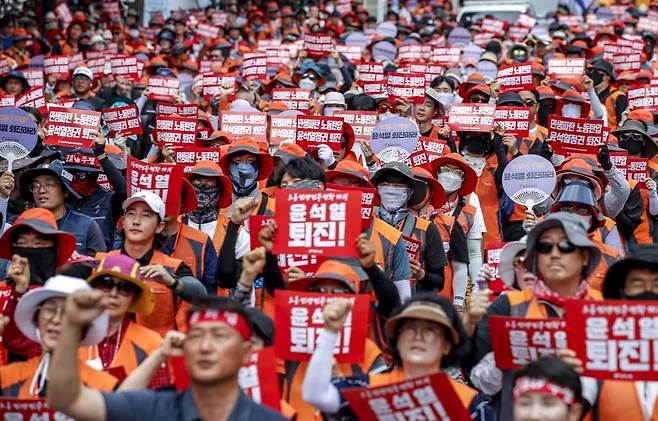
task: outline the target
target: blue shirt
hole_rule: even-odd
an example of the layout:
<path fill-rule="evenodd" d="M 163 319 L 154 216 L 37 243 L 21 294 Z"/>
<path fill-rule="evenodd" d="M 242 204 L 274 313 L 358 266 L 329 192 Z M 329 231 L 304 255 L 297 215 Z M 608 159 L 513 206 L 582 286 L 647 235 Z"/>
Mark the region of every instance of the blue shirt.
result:
<path fill-rule="evenodd" d="M 107 421 L 118 420 L 122 421 L 139 420 L 156 420 L 163 421 L 168 420 L 191 421 L 202 420 L 189 389 L 180 392 L 143 390 L 111 393 L 103 393 L 106 409 L 106 417 Z M 276 421 L 288 419 L 281 415 L 252 401 L 244 392 L 240 391 L 239 397 L 231 411 L 227 421 L 263 421 L 270 420 Z"/>

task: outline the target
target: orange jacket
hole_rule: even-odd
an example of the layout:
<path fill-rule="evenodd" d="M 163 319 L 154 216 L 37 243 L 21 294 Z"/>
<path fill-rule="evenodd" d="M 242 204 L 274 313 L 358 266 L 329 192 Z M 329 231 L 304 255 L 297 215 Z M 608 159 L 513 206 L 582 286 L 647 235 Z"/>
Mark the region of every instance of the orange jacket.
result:
<path fill-rule="evenodd" d="M 645 418 L 634 381 L 622 381 L 606 380 L 602 382 L 598 400 L 594 407 L 583 420 L 590 421 L 623 420 L 645 420 Z M 658 399 L 654 403 L 650 421 L 658 421 Z"/>

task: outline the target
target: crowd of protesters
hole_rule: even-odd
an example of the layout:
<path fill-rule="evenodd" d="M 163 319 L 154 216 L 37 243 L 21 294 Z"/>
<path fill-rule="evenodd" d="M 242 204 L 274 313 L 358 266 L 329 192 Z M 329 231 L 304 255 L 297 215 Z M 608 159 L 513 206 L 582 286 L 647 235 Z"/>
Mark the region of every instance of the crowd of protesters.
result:
<path fill-rule="evenodd" d="M 573 301 L 658 303 L 658 104 L 657 61 L 658 2 L 637 0 L 573 9 L 562 5 L 545 17 L 508 22 L 477 14 L 458 23 L 452 1 L 390 1 L 381 21 L 360 1 L 293 2 L 228 0 L 201 10 L 152 11 L 142 14 L 118 1 L 65 1 L 49 9 L 30 1 L 0 19 L 0 96 L 3 106 L 21 108 L 36 126 L 36 147 L 12 164 L 0 161 L 0 270 L 2 293 L 0 392 L 3 399 L 46 400 L 49 407 L 81 420 L 170 420 L 360 419 L 361 409 L 352 404 L 353 389 L 372 390 L 438 374 L 455 400 L 412 392 L 419 406 L 394 397 L 395 414 L 384 415 L 387 403 L 369 400 L 377 419 L 436 419 L 438 415 L 422 403 L 440 402 L 448 419 L 460 419 L 461 410 L 478 420 L 658 420 L 658 382 L 621 377 L 593 378 L 581 352 L 565 344 L 514 369 L 501 367 L 495 319 L 563 320 Z M 323 255 L 311 269 L 277 253 L 277 241 L 288 234 L 277 225 L 277 194 L 283 191 L 375 191 L 376 205 L 350 245 L 353 257 Z M 296 127 L 289 138 L 273 140 L 272 120 L 284 116 L 337 116 L 347 110 L 374 116 L 377 124 L 396 117 L 408 121 L 420 137 L 444 148 L 424 163 L 389 158 L 366 136 L 344 121 L 338 147 L 299 145 Z M 256 353 L 272 348 L 290 328 L 275 322 L 283 311 L 275 297 L 283 292 L 332 296 L 316 315 L 324 327 L 311 334 L 308 358 L 293 360 L 277 355 L 274 364 L 257 366 L 276 381 L 248 394 L 242 371 Z M 505 168 L 527 154 L 543 158 L 555 168 L 555 188 L 542 203 L 527 208 L 510 198 L 502 184 Z M 514 107 L 529 111 L 527 135 L 513 134 L 498 122 L 486 131 L 458 130 L 448 125 L 451 109 L 462 104 Z M 166 107 L 194 106 L 194 147 L 207 154 L 182 163 L 177 148 L 158 139 L 158 121 Z M 88 147 L 69 147 L 52 139 L 50 108 L 103 113 L 100 127 L 90 131 Z M 590 153 L 566 152 L 551 135 L 554 118 L 601 122 L 605 140 Z M 427 81 L 420 101 L 390 92 L 369 92 L 363 63 L 382 65 L 381 82 L 421 65 Z M 346 362 L 337 357 L 358 295 L 366 295 L 369 308 L 363 358 Z M 167 168 L 186 165 L 184 176 L 156 189 L 134 189 L 134 162 Z M 223 125 L 223 113 L 262 113 L 267 119 L 266 135 L 242 135 Z M 457 48 L 458 59 L 436 65 L 430 57 L 402 58 L 403 46 L 430 45 L 432 49 Z M 108 127 L 107 111 L 134 106 L 140 130 L 127 132 Z M 502 84 L 495 74 L 506 66 L 528 64 L 531 81 L 518 90 Z M 549 71 L 550 59 L 584 59 L 583 71 L 569 77 Z M 656 342 L 650 349 L 619 349 L 624 358 L 652 361 L 650 371 L 658 381 Z M 176 79 L 177 92 L 166 100 L 153 95 L 152 78 Z M 304 90 L 304 107 L 274 98 L 276 89 Z M 207 74 L 227 76 L 231 82 L 209 95 L 204 81 Z M 303 47 L 310 37 L 325 35 L 332 48 L 326 53 Z M 265 73 L 249 77 L 245 63 L 255 56 L 266 57 Z M 645 164 L 643 180 L 621 165 L 619 158 Z M 136 71 L 122 72 L 112 66 L 113 59 L 136 59 Z M 47 61 L 66 56 L 67 71 L 48 72 Z M 265 404 L 262 395 L 274 392 L 278 402 Z M 502 23 L 500 32 L 489 33 L 492 20 Z M 617 57 L 639 56 L 632 66 Z M 500 254 L 494 263 L 487 251 L 498 248 Z M 631 95 L 642 87 L 644 102 Z"/>

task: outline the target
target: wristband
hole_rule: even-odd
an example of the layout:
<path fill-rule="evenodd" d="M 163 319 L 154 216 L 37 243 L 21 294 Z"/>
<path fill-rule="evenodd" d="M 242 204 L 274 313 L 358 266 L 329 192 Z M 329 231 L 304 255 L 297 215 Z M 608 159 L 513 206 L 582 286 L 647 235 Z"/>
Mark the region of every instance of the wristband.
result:
<path fill-rule="evenodd" d="M 170 290 L 175 291 L 178 287 L 180 283 L 180 281 L 178 278 L 174 277 L 174 282 L 170 285 L 168 287 Z"/>

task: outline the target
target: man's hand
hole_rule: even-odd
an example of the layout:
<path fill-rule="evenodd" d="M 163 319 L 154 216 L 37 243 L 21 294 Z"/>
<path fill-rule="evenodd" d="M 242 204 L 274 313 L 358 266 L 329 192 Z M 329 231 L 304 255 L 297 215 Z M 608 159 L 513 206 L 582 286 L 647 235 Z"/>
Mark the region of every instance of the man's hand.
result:
<path fill-rule="evenodd" d="M 160 346 L 160 351 L 163 357 L 168 358 L 183 355 L 183 342 L 187 336 L 183 333 L 178 331 L 168 331 L 165 336 Z"/>
<path fill-rule="evenodd" d="M 175 283 L 175 279 L 168 271 L 164 266 L 160 265 L 148 265 L 140 267 L 140 273 L 145 280 L 151 280 L 164 285 L 168 287 Z"/>
<path fill-rule="evenodd" d="M 175 158 L 175 150 L 172 144 L 165 144 L 162 149 L 161 152 L 164 162 L 169 163 L 176 163 Z"/>
<path fill-rule="evenodd" d="M 90 134 L 92 138 L 92 143 L 95 145 L 105 145 L 106 143 L 106 139 L 104 135 L 99 131 L 91 131 Z"/>
<path fill-rule="evenodd" d="M 522 223 L 522 225 L 523 229 L 527 232 L 531 231 L 535 226 L 537 223 L 537 217 L 532 210 L 528 209 L 525 213 L 525 217 Z"/>
<path fill-rule="evenodd" d="M 16 291 L 20 293 L 26 292 L 30 281 L 30 273 L 29 262 L 27 258 L 14 254 L 7 270 L 7 278 L 14 282 Z"/>
<path fill-rule="evenodd" d="M 364 269 L 368 269 L 372 268 L 375 264 L 375 248 L 373 243 L 371 242 L 366 234 L 362 233 L 357 239 L 356 245 L 358 253 L 358 258 L 359 262 Z"/>
<path fill-rule="evenodd" d="M 244 197 L 237 199 L 233 207 L 233 212 L 230 220 L 239 225 L 244 223 L 245 220 L 248 219 L 257 205 L 257 201 L 251 197 Z"/>
<path fill-rule="evenodd" d="M 657 186 L 656 181 L 650 178 L 645 179 L 645 183 L 646 187 L 649 192 L 655 191 Z"/>
<path fill-rule="evenodd" d="M 500 84 L 498 81 L 494 81 L 490 83 L 489 87 L 492 93 L 492 97 L 495 98 L 496 98 L 499 96 L 501 88 Z"/>
<path fill-rule="evenodd" d="M 490 297 L 493 291 L 487 289 L 474 291 L 470 294 L 470 302 L 465 317 L 465 324 L 469 323 L 474 326 L 478 324 L 481 319 L 485 315 L 490 304 Z"/>
<path fill-rule="evenodd" d="M 588 76 L 585 74 L 582 79 L 582 86 L 586 89 L 584 90 L 589 90 L 593 88 L 594 86 L 593 80 Z"/>
<path fill-rule="evenodd" d="M 327 168 L 334 164 L 336 160 L 332 149 L 328 145 L 324 144 L 320 144 L 317 149 L 318 157 Z"/>
<path fill-rule="evenodd" d="M 499 123 L 495 123 L 494 128 L 494 133 L 502 137 L 506 136 L 505 135 L 505 130 L 503 126 Z"/>
<path fill-rule="evenodd" d="M 398 115 L 404 117 L 409 117 L 411 112 L 411 105 L 408 99 L 403 97 L 399 97 L 394 101 L 398 104 L 396 105 L 397 113 Z"/>
<path fill-rule="evenodd" d="M 262 272 L 266 262 L 266 252 L 265 248 L 261 246 L 254 249 L 244 255 L 242 267 L 243 277 L 239 280 L 250 286 L 252 285 L 257 275 Z"/>
<path fill-rule="evenodd" d="M 0 332 L 1 334 L 5 327 L 9 322 L 10 320 L 10 318 L 6 316 L 0 316 Z"/>
<path fill-rule="evenodd" d="M 577 357 L 576 352 L 570 349 L 565 348 L 557 350 L 556 356 L 566 363 L 572 366 L 573 369 L 580 375 L 583 371 L 583 365 L 582 361 Z"/>
<path fill-rule="evenodd" d="M 275 221 L 271 219 L 262 227 L 259 233 L 258 237 L 261 244 L 265 248 L 267 252 L 271 252 L 273 245 L 273 238 L 275 234 L 277 227 Z"/>
<path fill-rule="evenodd" d="M 607 146 L 608 145 L 603 145 L 600 149 L 597 154 L 597 158 L 601 166 L 604 171 L 610 171 L 613 167 L 613 165 L 610 159 L 609 154 L 609 150 Z"/>
<path fill-rule="evenodd" d="M 306 274 L 302 270 L 295 266 L 291 266 L 284 272 L 287 276 L 287 281 L 289 282 L 293 282 L 306 277 Z"/>
<path fill-rule="evenodd" d="M 504 146 L 507 146 L 508 150 L 508 151 L 512 156 L 516 156 L 519 152 L 518 148 L 516 144 L 516 139 L 514 135 L 510 134 L 505 134 L 502 138 L 502 142 Z"/>
<path fill-rule="evenodd" d="M 15 185 L 15 180 L 13 172 L 10 170 L 6 170 L 0 177 L 0 196 L 4 199 L 8 199 Z"/>
<path fill-rule="evenodd" d="M 371 148 L 370 141 L 365 139 L 361 141 L 361 150 L 365 159 L 367 164 L 370 165 L 375 162 L 374 161 L 375 155 Z"/>
<path fill-rule="evenodd" d="M 419 261 L 415 260 L 416 259 L 409 258 L 409 264 L 412 275 L 417 281 L 419 281 L 425 278 L 426 273 Z"/>
<path fill-rule="evenodd" d="M 339 333 L 342 329 L 345 322 L 348 316 L 352 306 L 350 301 L 345 299 L 338 299 L 325 305 L 322 311 L 325 323 L 325 329 L 333 333 Z"/>
<path fill-rule="evenodd" d="M 104 296 L 103 291 L 95 290 L 76 291 L 67 298 L 64 312 L 66 323 L 72 325 L 79 327 L 83 327 L 87 326 L 105 310 L 105 306 L 103 300 Z"/>

